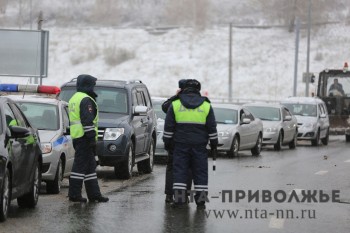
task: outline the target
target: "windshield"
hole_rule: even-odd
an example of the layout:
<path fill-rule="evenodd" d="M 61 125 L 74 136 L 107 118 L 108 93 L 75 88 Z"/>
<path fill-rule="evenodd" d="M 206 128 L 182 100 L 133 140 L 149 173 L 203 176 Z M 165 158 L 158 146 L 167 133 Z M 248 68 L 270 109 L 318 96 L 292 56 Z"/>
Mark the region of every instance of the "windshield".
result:
<path fill-rule="evenodd" d="M 309 116 L 316 117 L 317 115 L 317 105 L 313 104 L 308 104 L 290 103 L 284 103 L 283 105 L 288 108 L 293 115 Z"/>
<path fill-rule="evenodd" d="M 163 102 L 157 101 L 153 101 L 152 104 L 153 102 L 153 107 L 157 117 L 158 118 L 165 120 L 166 114 L 163 112 L 161 107 Z"/>
<path fill-rule="evenodd" d="M 56 105 L 42 103 L 22 102 L 17 103 L 17 104 L 33 127 L 38 129 L 41 130 L 58 130 L 59 128 L 59 120 L 58 109 Z"/>
<path fill-rule="evenodd" d="M 350 96 L 350 77 L 328 77 L 327 82 L 327 95 L 331 97 L 336 96 Z"/>
<path fill-rule="evenodd" d="M 97 85 L 94 89 L 95 93 L 99 96 L 96 98 L 96 102 L 98 106 L 99 112 L 128 114 L 127 94 L 125 90 L 120 88 L 98 87 Z M 71 97 L 76 93 L 76 91 L 75 87 L 71 87 L 73 88 L 66 88 L 62 89 L 61 94 L 60 92 L 59 98 L 68 102 Z"/>
<path fill-rule="evenodd" d="M 217 123 L 226 124 L 237 124 L 237 110 L 224 108 L 214 107 L 213 108 L 214 112 L 216 121 Z"/>
<path fill-rule="evenodd" d="M 280 109 L 275 107 L 257 106 L 247 106 L 247 109 L 251 111 L 254 116 L 261 119 L 261 120 L 270 121 L 280 121 L 281 119 Z"/>

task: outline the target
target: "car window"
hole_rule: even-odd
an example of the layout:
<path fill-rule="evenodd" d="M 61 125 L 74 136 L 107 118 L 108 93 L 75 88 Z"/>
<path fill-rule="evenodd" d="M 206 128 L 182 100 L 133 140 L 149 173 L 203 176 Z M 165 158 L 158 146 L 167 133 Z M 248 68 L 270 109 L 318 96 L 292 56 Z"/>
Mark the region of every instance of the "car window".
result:
<path fill-rule="evenodd" d="M 146 105 L 143 94 L 141 91 L 137 91 L 136 94 L 137 102 L 138 104 L 136 105 L 146 106 Z"/>
<path fill-rule="evenodd" d="M 152 104 L 150 99 L 149 94 L 146 88 L 142 88 L 142 94 L 143 94 L 146 105 L 148 108 L 152 108 Z"/>
<path fill-rule="evenodd" d="M 77 92 L 76 89 L 76 87 L 64 87 L 66 88 L 62 89 L 59 95 L 59 99 L 63 100 L 67 102 L 69 102 L 70 98 Z"/>
<path fill-rule="evenodd" d="M 283 119 L 287 118 L 285 117 L 287 116 L 291 116 L 291 114 L 288 109 L 283 107 L 282 109 Z"/>
<path fill-rule="evenodd" d="M 58 130 L 59 128 L 59 120 L 58 109 L 56 105 L 43 103 L 27 102 L 19 102 L 18 105 L 29 121 L 33 127 L 34 127 L 40 130 Z"/>
<path fill-rule="evenodd" d="M 245 116 L 251 120 L 252 121 L 256 120 L 255 119 L 254 117 L 248 110 L 244 109 L 243 111 L 244 111 Z"/>
<path fill-rule="evenodd" d="M 62 110 L 63 118 L 63 125 L 64 127 L 68 127 L 69 126 L 69 122 L 68 107 L 66 106 L 64 106 Z"/>
<path fill-rule="evenodd" d="M 99 112 L 117 113 L 128 114 L 127 95 L 125 89 L 119 88 L 97 87 L 95 87 L 95 91 L 98 96 L 96 99 L 96 102 L 98 106 Z"/>
<path fill-rule="evenodd" d="M 17 125 L 19 126 L 28 128 L 29 127 L 29 123 L 27 121 L 23 116 L 21 112 L 16 105 L 12 104 L 10 104 L 11 109 L 12 109 L 14 114 L 17 121 Z"/>
<path fill-rule="evenodd" d="M 317 116 L 317 105 L 313 104 L 309 104 L 291 103 L 284 103 L 283 105 L 288 108 L 288 109 L 293 115 L 310 116 Z"/>
<path fill-rule="evenodd" d="M 165 118 L 166 114 L 162 111 L 162 107 L 161 107 L 163 102 L 157 101 L 153 101 L 153 107 L 157 117 L 158 118 L 165 120 Z"/>
<path fill-rule="evenodd" d="M 237 124 L 238 120 L 238 111 L 233 109 L 223 108 L 217 107 L 213 107 L 213 109 L 215 117 L 217 123 L 226 124 Z"/>
<path fill-rule="evenodd" d="M 14 115 L 14 114 L 8 104 L 7 103 L 4 107 L 6 122 L 7 125 L 10 126 L 17 126 L 18 124 Z"/>
<path fill-rule="evenodd" d="M 280 108 L 265 106 L 249 106 L 245 107 L 254 115 L 254 117 L 260 118 L 261 120 L 270 121 L 280 121 L 281 119 Z"/>

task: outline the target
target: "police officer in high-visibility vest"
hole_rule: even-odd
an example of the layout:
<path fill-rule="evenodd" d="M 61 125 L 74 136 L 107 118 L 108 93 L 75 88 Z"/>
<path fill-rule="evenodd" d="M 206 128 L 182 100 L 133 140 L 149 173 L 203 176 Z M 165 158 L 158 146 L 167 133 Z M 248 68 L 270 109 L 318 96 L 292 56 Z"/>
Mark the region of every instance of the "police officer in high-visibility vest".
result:
<path fill-rule="evenodd" d="M 190 79 L 186 81 L 178 100 L 173 101 L 167 113 L 165 121 L 163 141 L 166 149 L 173 149 L 173 177 L 174 175 L 173 187 L 175 198 L 173 206 L 179 207 L 187 205 L 186 188 L 188 169 L 192 169 L 194 188 L 196 192 L 194 198 L 198 208 L 205 208 L 205 201 L 207 200 L 208 186 L 208 153 L 206 147 L 209 141 L 212 149 L 216 149 L 218 142 L 218 137 L 215 118 L 213 110 L 208 99 L 200 95 L 201 84 L 196 80 Z"/>
<path fill-rule="evenodd" d="M 77 91 L 69 101 L 69 106 L 70 134 L 73 140 L 73 144 L 75 151 L 75 156 L 69 182 L 69 200 L 73 202 L 87 202 L 86 198 L 82 197 L 82 185 L 84 181 L 86 191 L 89 202 L 106 202 L 110 199 L 101 195 L 97 179 L 95 155 L 97 138 L 98 108 L 95 100 L 97 96 L 94 91 L 94 87 L 96 84 L 96 78 L 92 76 L 83 74 L 77 77 Z"/>

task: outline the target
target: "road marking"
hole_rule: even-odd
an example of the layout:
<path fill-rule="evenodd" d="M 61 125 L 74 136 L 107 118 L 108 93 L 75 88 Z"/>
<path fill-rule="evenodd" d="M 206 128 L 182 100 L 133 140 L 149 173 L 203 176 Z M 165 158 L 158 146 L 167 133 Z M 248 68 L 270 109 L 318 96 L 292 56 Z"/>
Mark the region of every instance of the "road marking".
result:
<path fill-rule="evenodd" d="M 349 160 L 343 161 L 349 163 L 350 163 L 350 158 Z"/>
<path fill-rule="evenodd" d="M 280 229 L 282 229 L 284 226 L 285 219 L 279 219 L 275 217 L 272 217 L 270 220 L 269 224 L 269 228 Z"/>
<path fill-rule="evenodd" d="M 314 174 L 316 175 L 323 175 L 329 172 L 327 171 L 319 171 Z"/>

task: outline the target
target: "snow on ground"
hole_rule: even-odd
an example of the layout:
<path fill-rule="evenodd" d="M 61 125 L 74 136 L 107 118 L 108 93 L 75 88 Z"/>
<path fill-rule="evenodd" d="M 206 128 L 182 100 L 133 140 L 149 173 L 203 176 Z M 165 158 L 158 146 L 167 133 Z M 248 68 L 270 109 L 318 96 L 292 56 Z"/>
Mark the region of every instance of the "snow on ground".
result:
<path fill-rule="evenodd" d="M 115 79 L 124 80 L 141 79 L 148 87 L 152 96 L 169 96 L 175 93 L 178 80 L 184 78 L 196 78 L 202 83 L 202 89 L 208 92 L 210 98 L 228 98 L 228 51 L 229 42 L 228 27 L 215 27 L 201 31 L 197 31 L 190 28 L 181 28 L 170 30 L 163 34 L 157 35 L 152 34 L 143 29 L 87 28 L 76 29 L 68 28 L 46 28 L 50 33 L 49 58 L 49 76 L 43 80 L 43 84 L 59 86 L 82 73 L 90 74 L 102 79 Z M 246 99 L 275 100 L 283 99 L 293 94 L 295 39 L 295 34 L 281 28 L 261 29 L 242 29 L 234 28 L 232 36 L 233 40 L 232 50 L 233 54 L 232 87 L 233 98 Z M 342 25 L 329 25 L 312 32 L 310 62 L 310 72 L 317 73 L 326 68 L 341 68 L 345 60 L 350 62 L 350 27 Z M 305 85 L 302 81 L 302 73 L 306 71 L 306 32 L 302 30 L 300 41 L 298 74 L 297 95 L 302 97 L 305 93 Z M 131 58 L 117 65 L 113 65 L 113 57 L 122 48 Z M 14 82 L 27 83 L 27 78 L 15 78 L 1 77 L 1 83 Z M 310 92 L 315 91 L 315 86 L 311 83 Z"/>

